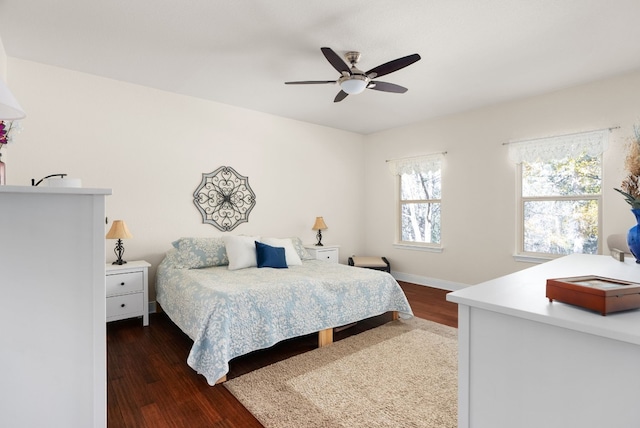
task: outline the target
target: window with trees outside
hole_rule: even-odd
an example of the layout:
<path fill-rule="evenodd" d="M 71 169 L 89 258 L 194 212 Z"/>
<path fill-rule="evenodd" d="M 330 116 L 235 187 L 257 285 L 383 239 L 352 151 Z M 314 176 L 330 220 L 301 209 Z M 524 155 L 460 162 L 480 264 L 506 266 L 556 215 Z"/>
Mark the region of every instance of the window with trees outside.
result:
<path fill-rule="evenodd" d="M 518 163 L 519 194 L 518 213 L 519 232 L 518 237 L 518 254 L 545 257 L 554 257 L 575 253 L 598 254 L 601 244 L 601 201 L 602 179 L 602 154 L 608 141 L 609 129 L 605 130 L 561 136 L 509 144 L 511 158 Z"/>
<path fill-rule="evenodd" d="M 398 177 L 397 243 L 402 244 L 430 247 L 440 247 L 441 241 L 441 167 L 443 154 L 402 159 L 402 160 L 389 161 L 391 172 Z"/>

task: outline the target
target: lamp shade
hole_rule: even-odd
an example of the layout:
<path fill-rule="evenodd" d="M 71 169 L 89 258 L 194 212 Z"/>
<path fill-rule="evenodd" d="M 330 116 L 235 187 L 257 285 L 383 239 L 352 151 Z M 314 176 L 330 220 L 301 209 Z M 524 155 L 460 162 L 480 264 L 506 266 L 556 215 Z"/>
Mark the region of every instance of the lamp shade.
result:
<path fill-rule="evenodd" d="M 0 79 L 0 120 L 18 120 L 22 119 L 26 117 L 26 115 L 11 92 L 2 79 Z"/>
<path fill-rule="evenodd" d="M 126 224 L 123 220 L 114 220 L 110 229 L 106 236 L 107 239 L 126 239 L 133 238 L 132 234 L 129 231 Z"/>
<path fill-rule="evenodd" d="M 314 224 L 312 228 L 312 230 L 325 230 L 328 228 L 323 219 L 323 217 L 316 217 L 315 223 Z"/>

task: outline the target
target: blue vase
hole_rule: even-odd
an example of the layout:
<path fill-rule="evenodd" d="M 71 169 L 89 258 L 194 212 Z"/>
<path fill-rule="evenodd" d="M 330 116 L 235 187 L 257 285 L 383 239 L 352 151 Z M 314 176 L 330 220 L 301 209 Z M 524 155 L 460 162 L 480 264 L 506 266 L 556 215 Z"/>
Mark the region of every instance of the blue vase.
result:
<path fill-rule="evenodd" d="M 631 252 L 636 259 L 636 263 L 640 263 L 640 209 L 631 209 L 632 213 L 635 215 L 637 224 L 630 229 L 627 236 L 627 241 Z"/>

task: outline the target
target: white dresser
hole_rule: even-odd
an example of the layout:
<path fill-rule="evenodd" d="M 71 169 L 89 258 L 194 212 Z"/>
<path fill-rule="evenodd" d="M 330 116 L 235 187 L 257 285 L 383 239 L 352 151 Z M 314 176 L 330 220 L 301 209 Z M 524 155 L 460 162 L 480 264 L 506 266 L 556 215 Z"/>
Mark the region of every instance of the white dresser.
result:
<path fill-rule="evenodd" d="M 0 247 L 2 251 L 0 262 L 0 364 L 2 375 L 0 390 L 0 426 L 16 428 L 47 427 L 81 428 L 106 426 L 106 337 L 105 314 L 105 196 L 111 194 L 111 190 L 99 189 L 0 186 Z"/>
<path fill-rule="evenodd" d="M 149 322 L 148 305 L 148 269 L 151 265 L 145 261 L 129 261 L 125 264 L 121 265 L 106 264 L 106 321 L 112 321 L 125 319 L 135 317 L 142 317 L 143 321 L 143 326 L 148 326 Z"/>
<path fill-rule="evenodd" d="M 329 261 L 335 263 L 339 263 L 339 245 L 324 244 L 323 246 L 309 245 L 305 245 L 305 248 L 309 254 L 318 260 L 324 260 Z"/>
<path fill-rule="evenodd" d="M 608 256 L 574 254 L 448 294 L 446 299 L 458 303 L 459 371 L 459 428 L 543 428 L 592 427 L 622 428 L 637 427 L 640 423 L 640 381 L 640 309 L 606 315 L 555 301 L 550 303 L 546 296 L 546 279 L 595 275 L 640 283 L 640 267 L 631 257 L 621 263 Z"/>

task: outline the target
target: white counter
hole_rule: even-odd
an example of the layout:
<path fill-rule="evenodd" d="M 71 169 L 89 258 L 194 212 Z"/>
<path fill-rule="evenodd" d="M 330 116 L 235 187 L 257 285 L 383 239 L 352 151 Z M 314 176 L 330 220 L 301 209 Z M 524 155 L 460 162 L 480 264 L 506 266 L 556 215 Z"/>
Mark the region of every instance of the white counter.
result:
<path fill-rule="evenodd" d="M 640 267 L 632 257 L 621 263 L 608 256 L 572 255 L 449 294 L 446 299 L 459 304 L 459 427 L 490 428 L 559 427 L 623 427 L 640 426 L 640 407 L 637 403 L 640 392 L 640 309 L 604 315 L 555 301 L 551 303 L 546 297 L 546 279 L 588 275 L 597 275 L 640 283 Z"/>

